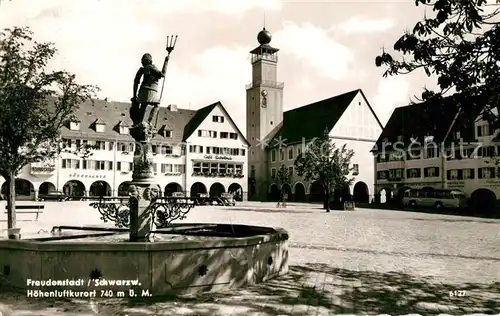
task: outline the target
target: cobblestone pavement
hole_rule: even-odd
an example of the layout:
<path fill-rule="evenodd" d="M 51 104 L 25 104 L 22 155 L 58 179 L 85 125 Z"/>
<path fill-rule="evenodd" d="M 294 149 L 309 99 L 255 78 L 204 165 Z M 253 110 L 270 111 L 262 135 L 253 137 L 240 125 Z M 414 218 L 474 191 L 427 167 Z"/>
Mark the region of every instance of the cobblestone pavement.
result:
<path fill-rule="evenodd" d="M 272 203 L 248 203 L 241 206 L 225 208 L 201 207 L 193 209 L 185 221 L 198 222 L 241 223 L 285 228 L 290 234 L 290 274 L 257 286 L 224 293 L 208 293 L 203 295 L 135 302 L 122 300 L 76 301 L 37 301 L 13 294 L 0 294 L 0 311 L 4 316 L 25 315 L 80 315 L 320 315 L 343 314 L 401 314 L 414 313 L 427 314 L 444 313 L 448 314 L 495 313 L 500 314 L 500 220 L 406 212 L 360 209 L 353 212 L 324 212 L 319 206 L 303 204 L 289 205 L 287 209 L 276 209 Z M 38 223 L 20 222 L 24 235 L 41 230 L 49 230 L 57 220 L 58 224 L 100 224 L 97 212 L 78 202 L 48 204 Z M 461 297 L 450 297 L 450 291 L 460 291 Z M 0 223 L 0 230 L 5 229 L 5 223 Z"/>

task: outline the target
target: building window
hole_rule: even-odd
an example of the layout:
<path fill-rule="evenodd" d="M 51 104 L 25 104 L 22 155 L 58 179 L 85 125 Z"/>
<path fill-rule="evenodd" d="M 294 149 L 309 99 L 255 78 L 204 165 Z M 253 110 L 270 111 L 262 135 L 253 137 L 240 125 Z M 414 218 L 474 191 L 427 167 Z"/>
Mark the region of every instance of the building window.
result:
<path fill-rule="evenodd" d="M 297 158 L 301 156 L 302 152 L 302 148 L 300 147 L 301 146 L 297 147 L 297 155 L 296 156 Z"/>
<path fill-rule="evenodd" d="M 224 139 L 228 139 L 229 137 L 229 133 L 227 132 L 220 132 L 220 138 Z"/>
<path fill-rule="evenodd" d="M 463 174 L 462 170 L 456 169 L 452 169 L 447 171 L 447 180 L 462 180 L 463 178 Z"/>
<path fill-rule="evenodd" d="M 425 152 L 425 159 L 436 158 L 440 157 L 439 156 L 439 152 L 437 147 L 432 147 L 434 148 L 427 148 Z"/>
<path fill-rule="evenodd" d="M 271 151 L 271 162 L 276 162 L 276 151 L 277 150 L 273 149 Z"/>
<path fill-rule="evenodd" d="M 471 168 L 467 169 L 463 169 L 462 171 L 462 175 L 463 179 L 474 179 L 475 177 L 475 169 Z"/>
<path fill-rule="evenodd" d="M 485 124 L 477 126 L 477 137 L 482 137 L 492 135 L 492 133 L 489 124 Z"/>
<path fill-rule="evenodd" d="M 251 178 L 255 178 L 255 166 L 253 165 L 252 164 L 251 169 L 250 176 Z"/>
<path fill-rule="evenodd" d="M 121 163 L 122 162 L 118 161 L 116 166 L 117 168 L 116 167 L 117 171 L 121 171 Z"/>
<path fill-rule="evenodd" d="M 493 167 L 487 167 L 485 168 L 478 168 L 478 178 L 481 179 L 491 179 L 496 177 L 495 170 L 495 168 Z"/>
<path fill-rule="evenodd" d="M 389 173 L 385 170 L 381 171 L 378 171 L 377 174 L 377 178 L 378 180 L 382 180 L 387 179 L 388 174 Z"/>
<path fill-rule="evenodd" d="M 421 169 L 419 168 L 409 168 L 411 169 L 407 169 L 407 178 L 420 178 L 421 176 Z"/>
<path fill-rule="evenodd" d="M 80 122 L 70 122 L 70 130 L 80 130 Z"/>
<path fill-rule="evenodd" d="M 113 161 L 108 161 L 108 170 L 113 170 Z"/>
<path fill-rule="evenodd" d="M 228 138 L 236 140 L 238 139 L 238 134 L 236 133 L 230 133 L 230 137 Z"/>
<path fill-rule="evenodd" d="M 163 136 L 167 138 L 171 138 L 172 136 L 172 131 L 170 130 L 165 130 L 164 128 L 163 132 Z"/>
<path fill-rule="evenodd" d="M 213 115 L 213 122 L 222 123 L 224 123 L 224 118 L 223 116 Z"/>
<path fill-rule="evenodd" d="M 288 160 L 293 160 L 294 158 L 294 148 L 292 147 L 291 146 L 288 150 Z"/>
<path fill-rule="evenodd" d="M 276 168 L 272 168 L 271 171 L 271 178 L 274 179 L 276 178 Z"/>
<path fill-rule="evenodd" d="M 201 137 L 206 137 L 217 138 L 217 133 L 216 131 L 206 130 L 198 130 L 198 136 Z"/>
<path fill-rule="evenodd" d="M 120 126 L 119 129 L 119 133 L 122 134 L 129 134 L 129 127 L 124 126 Z"/>
<path fill-rule="evenodd" d="M 403 170 L 402 168 L 398 168 L 396 169 L 391 169 L 389 170 L 389 174 L 388 176 L 389 180 L 393 180 L 397 181 L 403 179 Z"/>
<path fill-rule="evenodd" d="M 359 175 L 359 164 L 353 164 L 353 171 L 352 169 L 353 175 Z"/>
<path fill-rule="evenodd" d="M 152 166 L 153 172 L 156 173 L 157 173 L 157 168 L 158 170 L 157 165 L 157 163 L 153 163 Z"/>
<path fill-rule="evenodd" d="M 85 160 L 82 160 L 82 169 L 87 169 L 87 160 L 83 159 Z"/>
<path fill-rule="evenodd" d="M 245 156 L 246 150 L 244 149 L 240 149 L 240 154 L 241 156 Z"/>
<path fill-rule="evenodd" d="M 288 170 L 290 177 L 293 177 L 294 172 L 294 168 L 293 166 L 289 166 L 288 169 Z"/>
<path fill-rule="evenodd" d="M 407 152 L 407 160 L 421 159 L 421 150 L 411 150 Z"/>
<path fill-rule="evenodd" d="M 280 156 L 280 161 L 284 161 L 285 159 L 285 157 L 284 150 L 282 149 L 279 150 Z"/>
<path fill-rule="evenodd" d="M 424 177 L 439 177 L 439 168 L 437 167 L 426 167 L 428 168 L 424 168 Z"/>
<path fill-rule="evenodd" d="M 172 154 L 173 152 L 172 146 L 166 145 L 162 145 L 161 148 L 161 153 L 165 155 L 166 154 Z"/>
<path fill-rule="evenodd" d="M 100 133 L 104 133 L 105 131 L 105 124 L 100 123 L 96 123 L 95 129 L 96 127 L 96 132 Z"/>

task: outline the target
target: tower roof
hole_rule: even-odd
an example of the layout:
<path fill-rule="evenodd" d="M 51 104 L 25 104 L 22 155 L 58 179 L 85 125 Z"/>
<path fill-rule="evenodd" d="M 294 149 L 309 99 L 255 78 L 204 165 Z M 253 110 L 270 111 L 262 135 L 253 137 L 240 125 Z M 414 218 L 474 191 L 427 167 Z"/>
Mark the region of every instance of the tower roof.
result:
<path fill-rule="evenodd" d="M 258 42 L 262 45 L 268 44 L 271 42 L 272 36 L 270 32 L 264 27 L 258 34 L 257 37 Z"/>
<path fill-rule="evenodd" d="M 252 54 L 272 54 L 280 50 L 269 45 L 270 41 L 271 43 L 272 36 L 271 34 L 264 26 L 263 29 L 258 33 L 257 38 L 258 41 L 260 45 L 249 52 Z"/>

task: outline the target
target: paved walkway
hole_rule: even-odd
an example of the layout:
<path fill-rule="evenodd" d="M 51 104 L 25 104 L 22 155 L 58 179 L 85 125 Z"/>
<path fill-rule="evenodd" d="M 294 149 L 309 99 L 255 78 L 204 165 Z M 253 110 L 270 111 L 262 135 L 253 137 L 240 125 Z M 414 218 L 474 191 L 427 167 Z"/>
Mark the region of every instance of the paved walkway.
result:
<path fill-rule="evenodd" d="M 0 311 L 4 316 L 31 315 L 44 316 L 77 315 L 284 315 L 379 314 L 403 314 L 414 313 L 427 314 L 444 313 L 449 314 L 500 313 L 500 221 L 474 218 L 379 210 L 358 210 L 354 212 L 326 212 L 313 205 L 291 205 L 286 209 L 278 209 L 271 203 L 254 203 L 230 208 L 202 207 L 195 208 L 185 221 L 204 222 L 239 223 L 283 227 L 290 232 L 290 274 L 254 287 L 223 293 L 209 293 L 195 297 L 165 298 L 147 302 L 134 302 L 121 300 L 77 301 L 40 301 L 27 299 L 22 295 L 0 294 Z M 24 232 L 48 229 L 57 221 L 61 224 L 100 224 L 97 212 L 77 202 L 52 203 L 37 223 L 22 222 Z M 456 291 L 461 297 L 450 297 L 450 291 Z"/>

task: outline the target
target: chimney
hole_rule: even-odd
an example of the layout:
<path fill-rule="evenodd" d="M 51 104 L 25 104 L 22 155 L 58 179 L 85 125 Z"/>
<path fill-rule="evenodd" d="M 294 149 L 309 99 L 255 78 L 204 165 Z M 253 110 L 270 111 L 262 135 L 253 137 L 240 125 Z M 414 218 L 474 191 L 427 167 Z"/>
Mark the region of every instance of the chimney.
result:
<path fill-rule="evenodd" d="M 167 106 L 168 110 L 173 111 L 177 111 L 178 109 L 177 110 L 177 105 L 173 104 L 171 104 Z"/>

